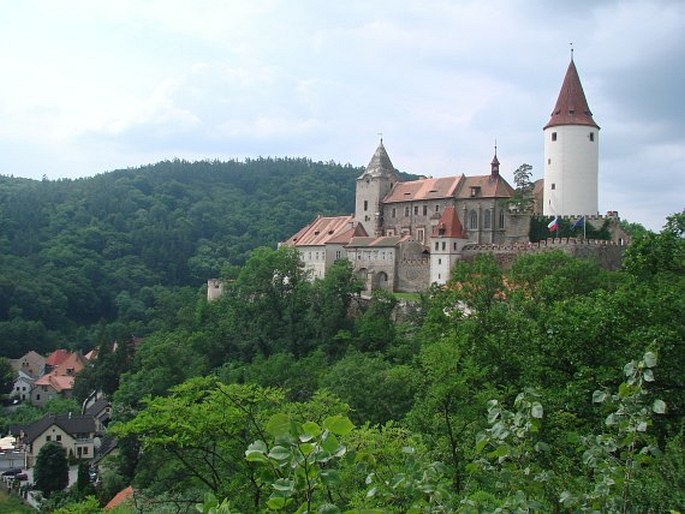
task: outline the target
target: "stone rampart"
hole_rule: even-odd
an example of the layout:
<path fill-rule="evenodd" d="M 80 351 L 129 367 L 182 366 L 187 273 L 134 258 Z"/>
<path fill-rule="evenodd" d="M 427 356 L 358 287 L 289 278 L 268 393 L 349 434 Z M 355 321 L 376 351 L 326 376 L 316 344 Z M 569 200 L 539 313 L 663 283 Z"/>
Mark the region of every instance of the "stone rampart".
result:
<path fill-rule="evenodd" d="M 619 268 L 626 246 L 610 241 L 602 240 L 571 238 L 551 238 L 533 243 L 518 243 L 497 245 L 471 244 L 465 246 L 462 252 L 463 259 L 470 261 L 477 255 L 484 253 L 492 253 L 500 266 L 504 269 L 509 269 L 514 260 L 520 255 L 560 250 L 573 257 L 596 260 L 601 267 L 608 270 L 615 270 Z"/>

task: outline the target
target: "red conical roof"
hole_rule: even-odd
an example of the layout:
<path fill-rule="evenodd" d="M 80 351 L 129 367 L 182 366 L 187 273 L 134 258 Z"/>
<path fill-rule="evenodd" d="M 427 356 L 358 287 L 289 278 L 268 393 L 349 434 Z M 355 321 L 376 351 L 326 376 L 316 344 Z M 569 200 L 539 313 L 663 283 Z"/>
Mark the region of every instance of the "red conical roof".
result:
<path fill-rule="evenodd" d="M 563 125 L 584 125 L 599 128 L 593 119 L 580 80 L 578 73 L 573 60 L 571 60 L 568 68 L 555 106 L 550 119 L 544 128 Z"/>
<path fill-rule="evenodd" d="M 437 225 L 434 227 L 432 237 L 441 237 L 461 239 L 467 239 L 464 233 L 463 227 L 458 217 L 456 210 L 453 206 L 447 206 L 444 211 Z"/>

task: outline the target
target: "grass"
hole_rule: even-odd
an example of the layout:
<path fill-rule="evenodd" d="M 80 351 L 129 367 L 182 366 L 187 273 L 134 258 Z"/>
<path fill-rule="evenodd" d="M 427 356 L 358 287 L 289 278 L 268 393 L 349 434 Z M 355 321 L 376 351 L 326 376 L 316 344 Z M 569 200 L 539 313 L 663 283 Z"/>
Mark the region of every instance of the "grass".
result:
<path fill-rule="evenodd" d="M 419 293 L 410 293 L 398 292 L 394 292 L 393 294 L 398 300 L 417 301 L 421 298 Z"/>
<path fill-rule="evenodd" d="M 17 497 L 9 495 L 5 490 L 0 489 L 0 514 L 34 514 L 36 511 L 19 500 Z"/>

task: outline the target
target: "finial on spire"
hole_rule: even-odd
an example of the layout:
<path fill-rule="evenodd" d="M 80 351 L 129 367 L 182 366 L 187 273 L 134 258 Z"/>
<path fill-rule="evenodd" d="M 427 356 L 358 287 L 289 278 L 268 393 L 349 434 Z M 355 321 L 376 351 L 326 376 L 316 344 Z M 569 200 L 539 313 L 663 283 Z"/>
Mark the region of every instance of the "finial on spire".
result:
<path fill-rule="evenodd" d="M 573 61 L 574 55 L 573 41 L 569 43 L 570 47 L 571 57 L 571 61 Z"/>
<path fill-rule="evenodd" d="M 495 137 L 494 144 L 494 154 L 496 158 L 497 155 L 497 140 Z"/>
<path fill-rule="evenodd" d="M 377 134 L 380 138 L 380 144 L 383 144 L 383 134 L 382 132 L 378 132 Z"/>

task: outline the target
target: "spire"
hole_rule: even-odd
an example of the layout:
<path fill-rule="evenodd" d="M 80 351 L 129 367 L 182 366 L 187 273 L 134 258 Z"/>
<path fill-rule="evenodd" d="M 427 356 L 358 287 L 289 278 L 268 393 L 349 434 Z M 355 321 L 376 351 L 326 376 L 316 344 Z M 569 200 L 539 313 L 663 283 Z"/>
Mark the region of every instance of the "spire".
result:
<path fill-rule="evenodd" d="M 500 162 L 498 161 L 497 154 L 497 144 L 495 140 L 494 152 L 494 156 L 491 162 L 491 178 L 497 178 L 499 175 L 499 170 Z"/>
<path fill-rule="evenodd" d="M 367 176 L 375 177 L 394 176 L 396 173 L 395 169 L 384 147 L 382 138 L 381 137 L 379 145 L 364 172 L 360 178 Z"/>
<path fill-rule="evenodd" d="M 550 119 L 544 128 L 563 125 L 583 125 L 595 127 L 599 129 L 599 127 L 593 119 L 580 80 L 575 64 L 572 57 L 567 70 L 558 98 Z"/>

